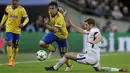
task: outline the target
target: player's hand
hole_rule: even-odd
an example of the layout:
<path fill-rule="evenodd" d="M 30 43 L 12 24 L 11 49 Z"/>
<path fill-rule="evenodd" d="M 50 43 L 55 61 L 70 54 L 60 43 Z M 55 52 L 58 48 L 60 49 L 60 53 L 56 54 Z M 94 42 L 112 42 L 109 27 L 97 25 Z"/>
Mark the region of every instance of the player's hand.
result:
<path fill-rule="evenodd" d="M 70 26 L 74 26 L 73 25 L 71 21 L 69 17 L 67 20 L 67 21 Z"/>
<path fill-rule="evenodd" d="M 88 43 L 93 44 L 94 44 L 94 41 L 87 41 Z"/>
<path fill-rule="evenodd" d="M 22 28 L 24 26 L 21 24 L 17 27 Z"/>
<path fill-rule="evenodd" d="M 49 22 L 49 18 L 47 17 L 45 18 L 44 19 L 44 24 L 48 24 Z"/>

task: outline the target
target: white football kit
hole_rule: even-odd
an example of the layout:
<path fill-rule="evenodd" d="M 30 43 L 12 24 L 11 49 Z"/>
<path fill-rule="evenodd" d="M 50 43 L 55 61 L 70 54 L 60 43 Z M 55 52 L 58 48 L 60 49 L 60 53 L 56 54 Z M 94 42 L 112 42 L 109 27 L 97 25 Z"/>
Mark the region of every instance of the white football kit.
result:
<path fill-rule="evenodd" d="M 86 53 L 78 53 L 77 56 L 77 62 L 85 64 L 89 64 L 93 66 L 93 67 L 97 67 L 99 65 L 100 57 L 100 46 L 101 42 L 99 42 L 95 44 L 91 44 L 86 41 L 87 42 L 86 46 L 87 44 L 87 48 L 85 49 Z M 100 30 L 98 28 L 94 27 L 92 28 L 91 29 L 89 32 L 85 31 L 88 36 L 86 36 L 87 38 L 88 39 L 86 40 L 93 41 L 95 40 L 97 35 L 101 35 Z"/>

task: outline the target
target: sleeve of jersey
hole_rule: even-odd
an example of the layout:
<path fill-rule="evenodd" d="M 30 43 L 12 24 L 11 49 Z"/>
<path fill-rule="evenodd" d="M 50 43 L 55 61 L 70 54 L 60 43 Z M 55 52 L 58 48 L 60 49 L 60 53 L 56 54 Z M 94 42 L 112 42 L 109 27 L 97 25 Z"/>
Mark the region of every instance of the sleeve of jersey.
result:
<path fill-rule="evenodd" d="M 22 17 L 28 17 L 26 10 L 23 8 L 22 9 Z"/>
<path fill-rule="evenodd" d="M 26 11 L 23 7 L 22 12 L 22 16 L 24 19 L 23 25 L 25 26 L 29 21 L 29 19 Z"/>
<path fill-rule="evenodd" d="M 8 6 L 7 6 L 4 12 L 5 15 L 8 15 L 7 10 L 8 12 Z"/>
<path fill-rule="evenodd" d="M 93 37 L 98 37 L 96 36 L 101 35 L 100 31 L 99 30 L 96 30 L 92 31 L 92 34 L 95 36 Z"/>
<path fill-rule="evenodd" d="M 60 18 L 59 18 L 55 24 L 55 27 L 60 27 L 58 28 L 62 27 L 63 22 L 64 24 L 64 19 Z"/>
<path fill-rule="evenodd" d="M 92 29 L 94 30 L 90 31 L 93 36 L 96 37 L 99 35 L 101 35 L 100 31 L 98 30 L 96 30 Z"/>

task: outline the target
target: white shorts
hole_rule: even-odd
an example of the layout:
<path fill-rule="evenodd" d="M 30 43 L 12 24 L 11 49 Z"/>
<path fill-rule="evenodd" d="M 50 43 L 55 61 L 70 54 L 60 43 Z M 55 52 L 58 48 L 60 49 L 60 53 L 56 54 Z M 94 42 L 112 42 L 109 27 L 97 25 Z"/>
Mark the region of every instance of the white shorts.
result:
<path fill-rule="evenodd" d="M 90 52 L 85 54 L 79 53 L 77 55 L 77 61 L 78 63 L 92 65 L 93 67 L 97 67 L 99 65 L 99 61 L 97 55 L 94 53 Z"/>

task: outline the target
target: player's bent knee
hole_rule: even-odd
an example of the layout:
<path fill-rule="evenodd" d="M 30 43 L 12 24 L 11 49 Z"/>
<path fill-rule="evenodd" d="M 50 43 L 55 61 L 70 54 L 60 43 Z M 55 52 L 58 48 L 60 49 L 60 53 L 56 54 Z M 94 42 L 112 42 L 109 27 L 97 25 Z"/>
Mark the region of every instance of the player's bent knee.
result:
<path fill-rule="evenodd" d="M 39 44 L 42 48 L 44 45 L 45 45 L 43 41 L 40 41 Z"/>
<path fill-rule="evenodd" d="M 41 41 L 40 41 L 39 45 L 41 46 L 39 47 L 43 47 L 46 48 L 46 46 L 45 42 Z"/>
<path fill-rule="evenodd" d="M 96 70 L 95 71 L 99 72 L 97 71 L 102 71 L 102 68 L 94 67 L 92 67 Z"/>
<path fill-rule="evenodd" d="M 69 58 L 71 57 L 72 52 L 69 52 L 65 54 L 64 57 Z"/>
<path fill-rule="evenodd" d="M 67 58 L 68 54 L 69 53 L 67 53 L 63 56 Z"/>

